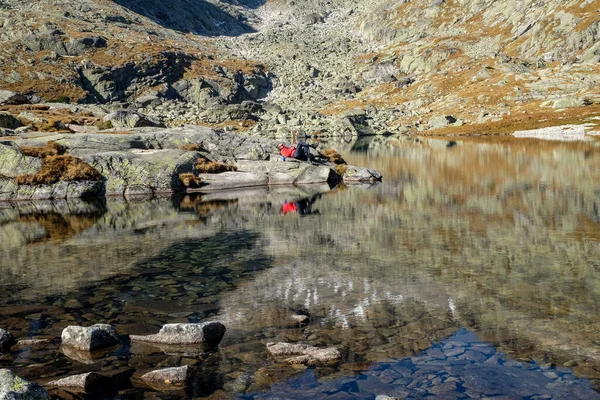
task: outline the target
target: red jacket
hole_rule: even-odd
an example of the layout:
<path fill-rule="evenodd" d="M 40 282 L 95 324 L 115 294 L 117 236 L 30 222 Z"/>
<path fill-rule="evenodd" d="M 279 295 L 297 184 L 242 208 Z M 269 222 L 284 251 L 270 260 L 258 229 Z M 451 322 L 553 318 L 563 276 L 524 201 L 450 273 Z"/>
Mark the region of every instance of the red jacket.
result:
<path fill-rule="evenodd" d="M 295 151 L 296 151 L 296 147 L 294 146 L 289 147 L 283 146 L 282 147 L 280 151 L 280 154 L 285 157 L 294 157 Z"/>
<path fill-rule="evenodd" d="M 294 213 L 298 212 L 298 209 L 296 203 L 292 202 L 286 202 L 282 205 L 281 212 L 284 215 L 291 212 Z"/>

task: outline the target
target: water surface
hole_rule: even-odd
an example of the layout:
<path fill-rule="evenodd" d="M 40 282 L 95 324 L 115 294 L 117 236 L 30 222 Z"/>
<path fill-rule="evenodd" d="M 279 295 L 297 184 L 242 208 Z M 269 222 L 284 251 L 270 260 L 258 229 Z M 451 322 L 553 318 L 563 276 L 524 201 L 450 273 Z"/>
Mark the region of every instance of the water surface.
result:
<path fill-rule="evenodd" d="M 373 398 L 380 394 L 404 398 L 442 397 L 447 398 L 600 398 L 600 317 L 600 149 L 596 143 L 558 143 L 527 140 L 461 141 L 402 138 L 373 140 L 337 146 L 350 163 L 378 168 L 385 175 L 384 183 L 373 187 L 338 187 L 331 191 L 319 186 L 146 199 L 21 203 L 0 205 L 0 291 L 0 327 L 10 330 L 17 338 L 49 338 L 52 342 L 36 347 L 15 347 L 10 354 L 0 355 L 0 365 L 42 383 L 61 377 L 93 370 L 114 377 L 114 391 L 98 398 Z M 163 323 L 220 320 L 229 328 L 218 351 L 178 353 L 129 343 L 125 335 L 155 333 Z M 122 346 L 96 354 L 74 354 L 58 347 L 60 334 L 65 325 L 111 322 L 125 338 Z M 278 341 L 301 342 L 321 347 L 336 346 L 343 352 L 338 365 L 304 369 L 278 364 L 266 355 L 265 343 Z M 154 368 L 192 364 L 195 372 L 188 388 L 164 393 L 142 385 L 138 376 Z M 308 324 L 298 325 L 290 316 L 297 313 L 311 316 Z"/>

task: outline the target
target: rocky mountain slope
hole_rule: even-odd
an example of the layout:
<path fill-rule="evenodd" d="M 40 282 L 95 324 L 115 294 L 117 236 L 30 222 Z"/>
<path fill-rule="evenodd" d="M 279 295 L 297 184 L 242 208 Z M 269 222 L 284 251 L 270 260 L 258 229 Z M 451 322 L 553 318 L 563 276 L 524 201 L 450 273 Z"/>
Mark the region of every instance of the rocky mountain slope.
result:
<path fill-rule="evenodd" d="M 392 1 L 306 0 L 222 0 L 202 1 L 180 0 L 169 2 L 129 0 L 37 1 L 2 0 L 0 6 L 0 88 L 28 95 L 30 102 L 53 101 L 103 105 L 103 109 L 74 108 L 53 117 L 65 121 L 86 111 L 99 118 L 112 109 L 135 108 L 170 125 L 185 123 L 204 124 L 274 137 L 298 134 L 331 136 L 432 131 L 478 133 L 500 132 L 514 126 L 555 124 L 560 121 L 581 122 L 600 112 L 600 42 L 600 1 L 585 0 L 530 2 L 479 0 Z M 4 104 L 1 109 L 18 117 L 23 111 L 38 112 Z M 97 120 L 76 123 L 99 125 Z M 50 124 L 52 130 L 61 130 L 63 126 Z M 27 126 L 32 120 L 20 117 Z"/>

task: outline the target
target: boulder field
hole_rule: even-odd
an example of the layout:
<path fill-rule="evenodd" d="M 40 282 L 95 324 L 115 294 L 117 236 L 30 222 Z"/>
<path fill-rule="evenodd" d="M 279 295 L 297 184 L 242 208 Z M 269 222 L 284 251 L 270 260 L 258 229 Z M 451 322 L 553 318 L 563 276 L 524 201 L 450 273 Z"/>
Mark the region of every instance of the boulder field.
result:
<path fill-rule="evenodd" d="M 176 128 L 133 128 L 124 132 L 66 134 L 26 133 L 0 141 L 0 201 L 13 200 L 58 199 L 83 197 L 147 195 L 180 192 L 209 192 L 226 189 L 236 189 L 263 186 L 321 184 L 326 183 L 333 186 L 340 182 L 350 183 L 379 181 L 382 177 L 378 171 L 359 167 L 335 164 L 318 151 L 313 150 L 313 162 L 304 162 L 288 158 L 284 163 L 277 153 L 277 141 L 255 137 L 243 136 L 198 126 L 187 126 Z"/>

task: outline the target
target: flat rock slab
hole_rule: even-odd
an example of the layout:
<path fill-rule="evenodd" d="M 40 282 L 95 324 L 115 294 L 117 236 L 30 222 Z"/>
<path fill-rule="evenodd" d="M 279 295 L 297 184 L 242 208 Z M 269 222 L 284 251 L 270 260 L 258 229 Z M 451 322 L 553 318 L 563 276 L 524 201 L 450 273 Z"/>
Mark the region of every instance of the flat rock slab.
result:
<path fill-rule="evenodd" d="M 166 385 L 181 386 L 185 385 L 190 374 L 190 368 L 187 366 L 183 366 L 181 367 L 177 367 L 162 369 L 150 372 L 143 375 L 141 379 L 152 386 L 162 386 Z"/>
<path fill-rule="evenodd" d="M 54 381 L 50 382 L 45 386 L 52 387 L 65 388 L 79 392 L 90 392 L 98 390 L 103 381 L 105 381 L 105 378 L 98 374 L 93 372 L 82 374 L 67 377 Z"/>
<path fill-rule="evenodd" d="M 338 349 L 332 347 L 321 349 L 313 346 L 302 344 L 294 344 L 281 342 L 279 343 L 267 343 L 267 349 L 268 353 L 277 358 L 283 358 L 283 361 L 289 364 L 305 364 L 309 365 L 326 364 L 334 363 L 340 360 L 341 354 Z"/>
<path fill-rule="evenodd" d="M 50 399 L 49 395 L 43 388 L 36 384 L 26 380 L 18 376 L 8 369 L 0 369 L 0 400 L 43 400 Z"/>
<path fill-rule="evenodd" d="M 225 326 L 218 322 L 206 322 L 202 323 L 188 323 L 170 324 L 164 325 L 158 333 L 153 335 L 140 336 L 131 334 L 130 339 L 134 341 L 139 341 L 158 344 L 179 345 L 188 345 L 205 344 L 215 346 L 219 344 L 226 330 Z"/>
<path fill-rule="evenodd" d="M 89 351 L 111 346 L 120 343 L 119 337 L 116 331 L 111 325 L 105 324 L 97 324 L 90 327 L 74 326 L 69 326 L 63 330 L 61 337 L 63 345 L 72 347 L 78 350 Z"/>

